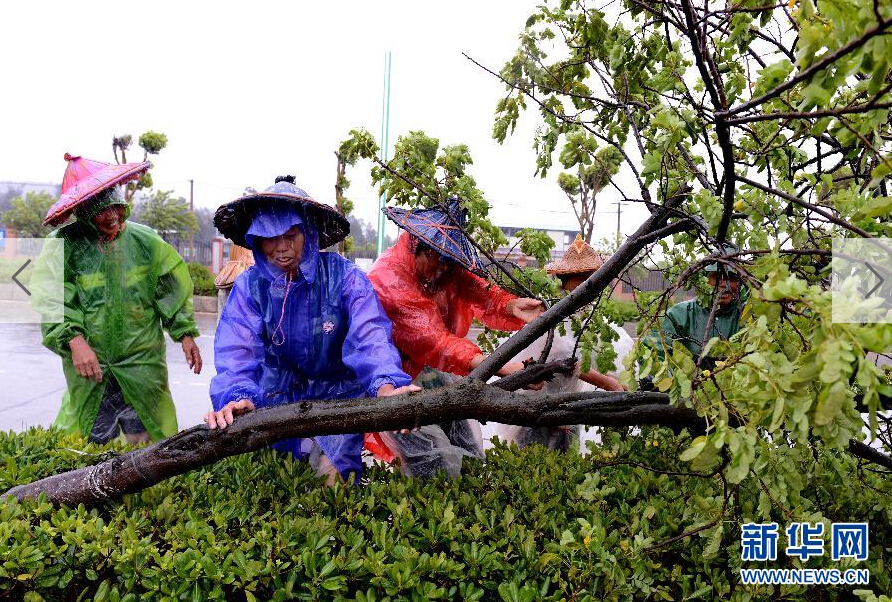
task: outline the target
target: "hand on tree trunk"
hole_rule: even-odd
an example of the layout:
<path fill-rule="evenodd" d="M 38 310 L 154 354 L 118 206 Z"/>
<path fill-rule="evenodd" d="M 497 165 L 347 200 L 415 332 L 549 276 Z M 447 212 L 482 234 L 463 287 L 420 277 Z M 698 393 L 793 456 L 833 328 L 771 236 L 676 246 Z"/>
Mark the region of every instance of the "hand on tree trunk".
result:
<path fill-rule="evenodd" d="M 232 401 L 228 403 L 220 410 L 216 412 L 210 412 L 206 415 L 204 420 L 209 429 L 213 430 L 217 428 L 223 429 L 232 424 L 235 416 L 242 415 L 255 409 L 254 403 L 247 399 L 243 399 L 236 401 Z"/>

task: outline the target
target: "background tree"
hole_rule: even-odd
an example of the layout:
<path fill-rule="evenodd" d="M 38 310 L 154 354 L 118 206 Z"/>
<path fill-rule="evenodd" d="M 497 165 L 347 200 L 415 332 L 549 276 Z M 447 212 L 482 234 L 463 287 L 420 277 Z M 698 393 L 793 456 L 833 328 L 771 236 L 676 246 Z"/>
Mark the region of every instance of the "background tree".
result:
<path fill-rule="evenodd" d="M 350 238 L 353 243 L 353 251 L 377 252 L 377 230 L 374 225 L 366 221 L 351 214 L 346 217 L 350 223 Z M 388 235 L 385 239 L 385 247 L 392 246 L 395 242 L 394 238 Z"/>
<path fill-rule="evenodd" d="M 173 191 L 166 191 L 156 190 L 149 196 L 144 196 L 139 199 L 134 210 L 134 220 L 149 226 L 156 230 L 163 237 L 176 236 L 183 239 L 197 230 L 199 225 L 196 215 L 190 210 L 188 202 L 183 197 L 172 198 Z"/>
<path fill-rule="evenodd" d="M 210 245 L 214 239 L 220 236 L 213 223 L 214 210 L 206 207 L 200 207 L 193 210 L 197 221 L 197 227 L 194 238 L 195 243 L 201 245 Z"/>
<path fill-rule="evenodd" d="M 7 183 L 0 194 L 0 215 L 12 208 L 11 204 L 12 200 L 23 195 L 24 189 L 23 185 L 17 185 L 13 183 Z"/>
<path fill-rule="evenodd" d="M 355 165 L 356 161 L 363 156 L 363 149 L 375 143 L 369 134 L 363 130 L 350 130 L 350 137 L 342 142 L 334 153 L 336 158 L 335 206 L 339 213 L 346 217 L 351 213 L 355 204 L 344 195 L 350 184 L 346 176 L 346 167 Z M 338 244 L 338 251 L 342 254 L 352 249 L 354 245 L 352 235 Z"/>
<path fill-rule="evenodd" d="M 595 138 L 586 135 L 581 129 L 569 136 L 568 142 L 561 154 L 561 162 L 566 169 L 577 168 L 577 175 L 563 171 L 558 177 L 558 185 L 568 197 L 580 227 L 580 233 L 587 243 L 591 244 L 597 206 L 597 194 L 611 182 L 612 177 L 618 173 L 623 158 L 616 148 L 609 146 L 598 151 Z M 541 168 L 540 172 L 544 177 L 546 170 Z"/>
<path fill-rule="evenodd" d="M 165 134 L 149 130 L 143 133 L 138 140 L 138 144 L 144 151 L 142 161 L 148 160 L 148 155 L 157 155 L 166 147 L 168 140 Z M 132 143 L 132 138 L 130 134 L 113 137 L 112 143 L 115 160 L 119 164 L 127 162 L 126 153 Z M 131 202 L 136 191 L 151 188 L 153 184 L 150 170 L 142 174 L 138 180 L 127 184 L 125 188 L 125 197 L 127 201 Z"/>
<path fill-rule="evenodd" d="M 54 228 L 43 225 L 43 221 L 50 208 L 57 199 L 52 195 L 46 192 L 28 192 L 24 198 L 18 197 L 11 199 L 10 204 L 11 208 L 0 216 L 0 220 L 8 226 L 16 230 L 19 237 L 32 238 L 39 238 L 44 237 Z"/>

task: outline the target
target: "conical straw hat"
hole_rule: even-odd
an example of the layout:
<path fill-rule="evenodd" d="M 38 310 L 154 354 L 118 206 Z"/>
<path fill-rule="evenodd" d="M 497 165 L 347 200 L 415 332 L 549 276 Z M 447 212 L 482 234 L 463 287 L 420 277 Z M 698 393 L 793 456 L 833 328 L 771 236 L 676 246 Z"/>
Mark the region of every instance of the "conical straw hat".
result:
<path fill-rule="evenodd" d="M 220 271 L 215 279 L 215 287 L 224 289 L 232 287 L 237 277 L 251 266 L 254 265 L 253 255 L 251 250 L 234 244 L 230 248 L 230 258 L 226 265 Z"/>
<path fill-rule="evenodd" d="M 151 162 L 119 164 L 111 164 L 65 153 L 64 158 L 68 163 L 62 184 L 62 193 L 59 199 L 49 210 L 44 220 L 44 225 L 56 226 L 66 221 L 75 209 L 99 193 L 112 187 L 137 179 L 151 167 Z"/>
<path fill-rule="evenodd" d="M 546 272 L 553 275 L 559 275 L 590 272 L 596 271 L 603 265 L 604 261 L 602 257 L 587 243 L 586 243 L 578 233 L 576 238 L 560 260 L 547 264 L 545 267 Z"/>
<path fill-rule="evenodd" d="M 261 207 L 284 203 L 301 207 L 305 218 L 319 232 L 319 249 L 324 249 L 344 239 L 350 232 L 349 221 L 334 208 L 317 201 L 301 188 L 297 187 L 293 176 L 278 176 L 273 185 L 263 191 L 245 195 L 221 206 L 215 211 L 214 224 L 223 235 L 239 246 L 248 247 L 245 236 L 251 225 L 256 211 Z"/>
<path fill-rule="evenodd" d="M 454 261 L 469 271 L 483 277 L 488 275 L 474 248 L 462 229 L 467 220 L 466 212 L 456 199 L 450 199 L 445 206 L 427 209 L 408 209 L 386 206 L 381 209 L 388 218 L 398 226 L 422 241 L 441 255 Z"/>

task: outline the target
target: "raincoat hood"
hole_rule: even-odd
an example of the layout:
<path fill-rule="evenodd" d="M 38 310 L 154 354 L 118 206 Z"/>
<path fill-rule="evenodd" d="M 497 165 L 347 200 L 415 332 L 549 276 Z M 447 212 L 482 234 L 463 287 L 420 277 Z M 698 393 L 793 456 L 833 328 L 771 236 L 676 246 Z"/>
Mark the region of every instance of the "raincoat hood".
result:
<path fill-rule="evenodd" d="M 718 308 L 716 314 L 720 316 L 727 315 L 734 313 L 748 301 L 749 292 L 748 288 L 744 282 L 740 281 L 736 298 L 725 308 Z M 706 311 L 711 311 L 715 296 L 712 288 L 707 283 L 702 290 L 698 289 L 696 293 L 696 300 Z M 710 273 L 716 273 L 720 271 L 719 264 L 716 262 L 706 266 L 703 272 Z M 727 268 L 729 272 L 732 268 Z"/>
<path fill-rule="evenodd" d="M 104 209 L 113 205 L 120 205 L 124 207 L 124 219 L 126 220 L 130 217 L 131 211 L 131 207 L 124 199 L 119 187 L 116 186 L 101 192 L 76 208 L 73 211 L 78 223 L 82 224 L 82 228 L 92 235 L 100 235 L 100 231 L 93 223 L 93 218 Z"/>
<path fill-rule="evenodd" d="M 312 282 L 315 276 L 319 252 L 319 235 L 315 228 L 304 220 L 294 205 L 281 203 L 259 207 L 245 235 L 246 243 L 253 253 L 255 264 L 267 278 L 274 281 L 284 276 L 285 272 L 268 261 L 262 249 L 260 238 L 273 238 L 282 235 L 294 226 L 298 226 L 304 235 L 304 245 L 299 263 L 298 270 L 307 282 Z"/>

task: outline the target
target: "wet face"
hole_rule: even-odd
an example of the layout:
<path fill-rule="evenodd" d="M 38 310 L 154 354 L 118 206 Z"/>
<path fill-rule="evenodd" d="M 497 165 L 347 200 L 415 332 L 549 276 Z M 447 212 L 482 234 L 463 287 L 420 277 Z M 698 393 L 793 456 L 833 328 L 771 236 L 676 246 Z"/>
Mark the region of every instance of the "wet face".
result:
<path fill-rule="evenodd" d="M 739 277 L 734 271 L 726 274 L 720 274 L 716 272 L 710 272 L 708 275 L 708 281 L 710 288 L 716 291 L 718 296 L 718 303 L 721 308 L 726 308 L 737 300 L 739 292 Z"/>
<path fill-rule="evenodd" d="M 594 272 L 584 272 L 578 273 L 560 276 L 562 288 L 570 293 L 591 276 Z"/>
<path fill-rule="evenodd" d="M 415 257 L 415 269 L 418 280 L 422 287 L 429 293 L 433 292 L 439 289 L 447 279 L 453 268 L 453 263 L 445 260 L 435 251 L 429 248 L 418 251 Z"/>
<path fill-rule="evenodd" d="M 271 238 L 261 238 L 261 249 L 268 262 L 286 272 L 292 272 L 299 266 L 303 251 L 305 239 L 303 232 L 298 226 L 293 226 L 282 235 Z"/>
<path fill-rule="evenodd" d="M 114 239 L 122 229 L 125 221 L 125 208 L 121 205 L 111 205 L 100 211 L 92 218 L 92 222 L 99 231 L 104 239 L 109 240 Z"/>

